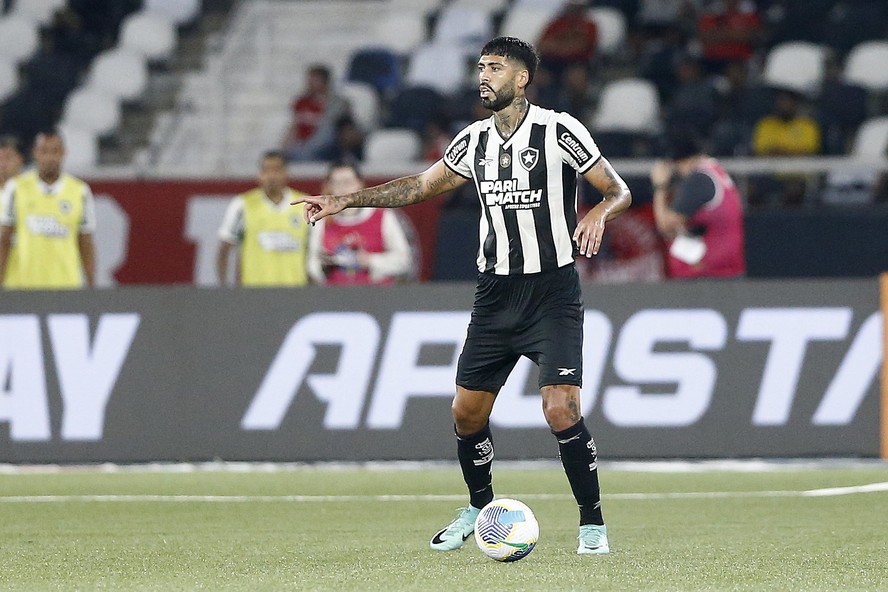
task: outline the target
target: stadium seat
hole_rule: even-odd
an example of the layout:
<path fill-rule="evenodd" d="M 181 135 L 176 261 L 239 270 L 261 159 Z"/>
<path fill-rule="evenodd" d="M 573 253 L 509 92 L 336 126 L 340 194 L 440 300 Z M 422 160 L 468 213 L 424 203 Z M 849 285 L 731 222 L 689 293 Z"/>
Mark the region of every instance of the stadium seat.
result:
<path fill-rule="evenodd" d="M 374 23 L 374 45 L 383 46 L 397 53 L 406 53 L 412 50 L 426 39 L 426 24 L 424 16 L 414 11 L 406 10 L 391 13 L 382 18 L 377 19 Z"/>
<path fill-rule="evenodd" d="M 433 42 L 446 43 L 457 41 L 484 43 L 492 36 L 492 18 L 488 11 L 474 7 L 460 6 L 446 6 L 439 14 L 434 29 Z"/>
<path fill-rule="evenodd" d="M 863 87 L 869 91 L 882 92 L 888 90 L 888 41 L 870 41 L 859 44 L 852 49 L 846 60 L 844 70 L 844 78 L 847 83 Z"/>
<path fill-rule="evenodd" d="M 445 98 L 434 89 L 426 86 L 410 86 L 400 90 L 391 101 L 386 126 L 394 128 L 409 128 L 421 133 L 429 120 L 433 117 L 443 112 L 445 108 Z"/>
<path fill-rule="evenodd" d="M 51 24 L 55 14 L 58 10 L 65 6 L 67 0 L 18 0 L 12 7 L 11 14 L 28 20 L 40 26 L 46 26 Z"/>
<path fill-rule="evenodd" d="M 364 151 L 364 163 L 390 164 L 416 161 L 420 155 L 421 141 L 417 132 L 409 129 L 378 129 L 370 134 L 367 138 Z"/>
<path fill-rule="evenodd" d="M 123 23 L 121 29 L 119 46 L 133 50 L 141 54 L 151 63 L 163 63 L 170 58 L 176 46 L 177 34 L 173 23 L 163 15 L 145 10 L 127 16 Z"/>
<path fill-rule="evenodd" d="M 515 0 L 513 7 L 528 7 L 526 6 L 535 7 L 544 6 L 556 12 L 560 10 L 567 2 L 569 0 Z"/>
<path fill-rule="evenodd" d="M 861 125 L 856 134 L 852 150 L 852 155 L 859 158 L 884 160 L 888 154 L 888 116 L 871 118 L 867 120 Z"/>
<path fill-rule="evenodd" d="M 67 125 L 61 125 L 59 130 L 65 143 L 66 152 L 65 163 L 65 169 L 75 175 L 91 172 L 98 163 L 98 140 L 95 134 L 89 130 Z"/>
<path fill-rule="evenodd" d="M 17 69 L 14 63 L 8 60 L 0 60 L 0 102 L 4 101 L 14 93 L 18 87 L 18 78 Z"/>
<path fill-rule="evenodd" d="M 491 13 L 502 11 L 508 4 L 510 0 L 452 0 L 448 6 L 451 7 L 455 6 L 468 7 L 485 10 Z"/>
<path fill-rule="evenodd" d="M 598 34 L 598 50 L 605 55 L 613 55 L 621 49 L 626 39 L 626 19 L 622 12 L 615 8 L 609 7 L 596 7 L 588 10 L 588 16 L 596 23 Z"/>
<path fill-rule="evenodd" d="M 389 8 L 399 10 L 413 10 L 422 12 L 425 15 L 440 7 L 442 3 L 442 0 L 388 0 Z"/>
<path fill-rule="evenodd" d="M 785 42 L 771 49 L 766 58 L 763 75 L 763 81 L 770 86 L 787 89 L 809 95 L 816 94 L 820 87 L 824 76 L 826 56 L 828 50 L 823 46 L 807 42 Z"/>
<path fill-rule="evenodd" d="M 39 43 L 38 26 L 35 22 L 21 16 L 12 15 L 0 18 L 0 59 L 9 59 L 20 65 L 36 51 Z"/>
<path fill-rule="evenodd" d="M 386 48 L 367 48 L 355 52 L 350 58 L 346 74 L 346 80 L 350 81 L 367 83 L 376 88 L 379 93 L 385 95 L 397 89 L 401 83 L 401 71 L 400 60 L 397 54 Z"/>
<path fill-rule="evenodd" d="M 65 104 L 62 117 L 62 126 L 89 131 L 100 137 L 111 134 L 119 125 L 121 114 L 119 101 L 114 96 L 92 88 L 82 87 L 72 92 Z"/>
<path fill-rule="evenodd" d="M 351 114 L 355 121 L 363 131 L 368 132 L 374 130 L 379 126 L 380 112 L 379 98 L 374 87 L 369 84 L 360 82 L 346 81 L 338 86 L 337 93 L 348 102 Z"/>
<path fill-rule="evenodd" d="M 469 56 L 475 57 L 478 48 L 473 46 L 473 51 L 469 51 L 466 47 L 455 43 L 433 43 L 423 45 L 416 49 L 410 58 L 404 82 L 412 86 L 427 86 L 433 88 L 444 95 L 450 95 L 456 93 L 467 80 L 468 74 L 468 62 Z"/>
<path fill-rule="evenodd" d="M 593 116 L 592 128 L 597 131 L 608 131 L 627 132 L 639 134 L 653 134 L 659 131 L 660 106 L 656 86 L 648 80 L 637 78 L 627 78 L 607 83 L 603 88 L 597 108 Z"/>
<path fill-rule="evenodd" d="M 141 96 L 147 86 L 148 78 L 147 64 L 143 56 L 123 47 L 107 50 L 95 58 L 91 64 L 88 79 L 89 86 L 110 94 L 124 101 L 132 101 Z"/>
<path fill-rule="evenodd" d="M 200 13 L 201 5 L 201 0 L 144 0 L 143 9 L 164 15 L 177 26 L 187 25 L 193 22 L 197 18 Z"/>
<path fill-rule="evenodd" d="M 560 10 L 559 2 L 545 2 L 541 0 L 536 0 L 532 2 L 518 2 L 510 8 L 503 19 L 500 28 L 500 35 L 514 36 L 532 43 L 536 43 L 546 26 Z"/>

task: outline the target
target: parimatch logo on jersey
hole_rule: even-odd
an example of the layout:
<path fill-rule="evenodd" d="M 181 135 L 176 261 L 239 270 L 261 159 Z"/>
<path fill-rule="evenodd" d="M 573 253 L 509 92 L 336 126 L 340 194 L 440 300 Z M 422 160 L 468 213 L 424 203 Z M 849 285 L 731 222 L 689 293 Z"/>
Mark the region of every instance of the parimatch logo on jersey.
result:
<path fill-rule="evenodd" d="M 505 179 L 507 180 L 480 181 L 480 190 L 488 207 L 499 206 L 507 210 L 539 208 L 542 202 L 543 189 L 519 189 L 518 179 Z"/>

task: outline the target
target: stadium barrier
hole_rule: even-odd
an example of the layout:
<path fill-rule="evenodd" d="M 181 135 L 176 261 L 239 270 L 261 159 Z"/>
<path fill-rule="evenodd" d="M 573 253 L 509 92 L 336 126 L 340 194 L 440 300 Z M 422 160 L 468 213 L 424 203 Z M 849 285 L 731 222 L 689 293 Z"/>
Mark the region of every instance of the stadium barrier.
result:
<path fill-rule="evenodd" d="M 456 364 L 471 306 L 473 284 L 458 282 L 387 287 L 212 290 L 181 286 L 69 292 L 8 292 L 0 298 L 0 462 L 131 462 L 223 459 L 293 461 L 454 458 L 450 405 Z M 879 397 L 877 375 L 883 363 L 884 334 L 878 279 L 712 281 L 584 286 L 586 309 L 583 409 L 605 459 L 632 458 L 853 456 L 888 456 L 888 389 Z M 534 365 L 522 359 L 500 395 L 492 420 L 499 459 L 555 458 L 558 450 L 541 413 Z M 888 279 L 881 278 L 883 307 L 887 306 Z"/>

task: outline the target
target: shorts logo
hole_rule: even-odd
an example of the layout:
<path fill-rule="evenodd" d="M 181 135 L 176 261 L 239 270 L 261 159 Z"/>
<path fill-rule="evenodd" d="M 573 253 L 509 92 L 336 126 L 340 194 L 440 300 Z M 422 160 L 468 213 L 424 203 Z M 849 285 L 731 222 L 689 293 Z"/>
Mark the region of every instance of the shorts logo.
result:
<path fill-rule="evenodd" d="M 519 152 L 519 162 L 524 169 L 528 171 L 532 170 L 537 164 L 539 157 L 539 150 L 532 147 L 528 147 Z"/>
<path fill-rule="evenodd" d="M 558 368 L 558 375 L 561 376 L 571 376 L 575 375 L 576 368 Z"/>

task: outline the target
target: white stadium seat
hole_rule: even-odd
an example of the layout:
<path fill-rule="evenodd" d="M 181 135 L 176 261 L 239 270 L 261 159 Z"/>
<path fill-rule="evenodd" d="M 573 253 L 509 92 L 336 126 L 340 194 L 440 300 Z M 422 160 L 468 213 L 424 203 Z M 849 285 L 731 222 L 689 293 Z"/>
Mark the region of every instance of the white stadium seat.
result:
<path fill-rule="evenodd" d="M 151 63 L 163 62 L 169 59 L 176 46 L 177 33 L 171 20 L 160 14 L 143 10 L 127 17 L 122 24 L 119 45 L 125 48 L 131 49 L 141 54 Z"/>
<path fill-rule="evenodd" d="M 421 148 L 421 141 L 417 132 L 409 129 L 393 128 L 389 129 L 379 129 L 371 133 L 367 138 L 364 151 L 364 162 L 370 164 L 390 164 L 416 161 L 419 157 Z"/>
<path fill-rule="evenodd" d="M 358 126 L 365 132 L 374 130 L 379 126 L 380 113 L 379 98 L 374 87 L 366 83 L 348 81 L 339 85 L 337 93 L 348 102 L 351 113 Z"/>
<path fill-rule="evenodd" d="M 10 59 L 19 64 L 25 61 L 34 54 L 39 44 L 38 25 L 34 22 L 21 16 L 11 15 L 0 19 L 0 54 L 0 58 Z"/>
<path fill-rule="evenodd" d="M 51 24 L 55 14 L 58 10 L 65 6 L 67 0 L 19 0 L 13 3 L 11 14 L 24 18 L 40 26 L 46 26 Z"/>
<path fill-rule="evenodd" d="M 508 4 L 510 0 L 452 0 L 448 6 L 455 6 L 468 7 L 480 9 L 490 12 L 502 11 Z"/>
<path fill-rule="evenodd" d="M 773 47 L 766 57 L 763 75 L 763 81 L 770 86 L 791 90 L 805 94 L 814 94 L 819 91 L 823 79 L 827 54 L 827 49 L 823 46 L 807 42 L 786 42 Z"/>
<path fill-rule="evenodd" d="M 860 86 L 871 91 L 881 92 L 888 90 L 888 41 L 868 41 L 855 46 L 850 52 L 846 60 L 844 70 L 844 78 L 847 83 Z"/>
<path fill-rule="evenodd" d="M 15 64 L 8 60 L 0 60 L 0 103 L 10 96 L 18 89 L 18 79 L 17 68 Z"/>
<path fill-rule="evenodd" d="M 882 116 L 869 119 L 864 122 L 858 129 L 854 141 L 852 151 L 852 155 L 859 158 L 883 160 L 888 156 L 888 116 Z"/>
<path fill-rule="evenodd" d="M 601 53 L 605 55 L 611 55 L 619 51 L 622 47 L 626 38 L 626 20 L 624 14 L 617 9 L 612 7 L 597 7 L 587 10 L 588 17 L 595 22 L 597 28 L 598 38 L 598 48 Z"/>
<path fill-rule="evenodd" d="M 660 110 L 658 94 L 655 86 L 649 80 L 634 78 L 627 78 L 607 83 L 602 91 L 597 108 L 593 117 L 592 126 L 595 131 L 611 131 L 652 134 L 658 131 Z"/>
<path fill-rule="evenodd" d="M 200 13 L 201 7 L 201 0 L 144 0 L 143 7 L 146 10 L 164 15 L 176 25 L 185 25 L 194 21 Z"/>
<path fill-rule="evenodd" d="M 392 12 L 385 17 L 377 19 L 373 24 L 375 41 L 372 45 L 383 46 L 399 54 L 408 52 L 412 50 L 426 39 L 426 27 L 425 18 L 422 14 L 408 10 Z"/>
<path fill-rule="evenodd" d="M 75 175 L 90 173 L 98 163 L 98 139 L 92 131 L 68 125 L 61 125 L 59 129 L 65 144 L 65 169 Z"/>
<path fill-rule="evenodd" d="M 556 2 L 547 3 L 543 2 L 533 2 L 535 3 L 515 4 L 510 8 L 503 20 L 500 29 L 500 35 L 513 36 L 535 44 L 548 23 L 559 11 L 561 6 Z"/>
<path fill-rule="evenodd" d="M 88 82 L 89 86 L 111 94 L 125 101 L 132 101 L 141 96 L 147 86 L 148 78 L 147 64 L 144 57 L 130 49 L 120 48 L 107 50 L 95 58 L 90 67 Z"/>
<path fill-rule="evenodd" d="M 406 84 L 410 86 L 428 86 L 445 95 L 452 95 L 459 91 L 468 78 L 468 58 L 477 54 L 478 47 L 471 52 L 463 45 L 452 43 L 429 43 L 421 46 L 414 51 L 410 58 L 405 78 Z"/>
<path fill-rule="evenodd" d="M 478 8 L 462 6 L 448 6 L 439 13 L 433 37 L 435 42 L 469 41 L 484 43 L 492 36 L 492 20 L 489 12 Z"/>
<path fill-rule="evenodd" d="M 81 87 L 70 94 L 66 101 L 63 112 L 62 121 L 63 126 L 89 131 L 99 136 L 109 135 L 118 127 L 121 116 L 120 104 L 116 97 L 96 89 Z"/>

